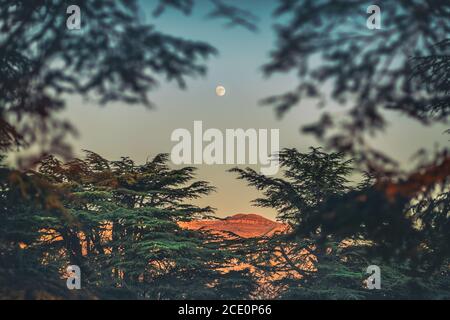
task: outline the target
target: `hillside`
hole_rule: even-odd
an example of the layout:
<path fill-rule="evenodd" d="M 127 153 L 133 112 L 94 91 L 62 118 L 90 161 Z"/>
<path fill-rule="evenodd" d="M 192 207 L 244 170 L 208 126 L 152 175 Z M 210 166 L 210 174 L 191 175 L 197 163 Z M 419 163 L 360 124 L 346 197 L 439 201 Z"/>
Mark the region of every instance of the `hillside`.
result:
<path fill-rule="evenodd" d="M 202 220 L 180 223 L 180 226 L 187 229 L 194 230 L 208 230 L 222 232 L 230 232 L 244 238 L 260 237 L 265 236 L 270 236 L 278 232 L 280 232 L 286 229 L 285 225 L 268 219 L 256 214 L 235 214 L 224 219 L 212 220 Z"/>

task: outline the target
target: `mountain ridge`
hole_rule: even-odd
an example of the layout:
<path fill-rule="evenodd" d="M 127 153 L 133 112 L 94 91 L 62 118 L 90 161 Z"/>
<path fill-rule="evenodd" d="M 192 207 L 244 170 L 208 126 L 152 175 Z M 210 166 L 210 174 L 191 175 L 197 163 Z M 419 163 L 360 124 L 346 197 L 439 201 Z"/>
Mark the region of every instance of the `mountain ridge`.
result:
<path fill-rule="evenodd" d="M 230 232 L 240 237 L 244 238 L 263 237 L 263 236 L 268 237 L 273 235 L 276 233 L 284 231 L 287 227 L 286 225 L 269 219 L 257 214 L 251 213 L 250 214 L 238 213 L 221 219 L 213 220 L 196 220 L 188 222 L 184 222 L 180 223 L 180 227 L 192 230 L 206 230 L 214 232 L 221 232 L 228 233 Z"/>

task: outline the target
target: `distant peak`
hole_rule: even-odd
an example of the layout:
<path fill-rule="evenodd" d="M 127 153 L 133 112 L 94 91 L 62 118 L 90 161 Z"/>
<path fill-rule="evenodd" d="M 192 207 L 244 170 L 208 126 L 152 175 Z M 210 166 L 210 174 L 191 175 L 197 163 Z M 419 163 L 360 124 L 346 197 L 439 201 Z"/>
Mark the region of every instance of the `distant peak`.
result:
<path fill-rule="evenodd" d="M 275 222 L 262 216 L 257 214 L 248 214 L 241 213 L 226 217 L 226 220 L 261 220 Z"/>
<path fill-rule="evenodd" d="M 239 213 L 220 220 L 198 220 L 179 224 L 184 228 L 195 230 L 203 229 L 204 230 L 231 232 L 241 237 L 246 238 L 265 236 L 271 236 L 276 233 L 286 230 L 286 225 L 274 221 L 257 214 L 247 214 Z"/>

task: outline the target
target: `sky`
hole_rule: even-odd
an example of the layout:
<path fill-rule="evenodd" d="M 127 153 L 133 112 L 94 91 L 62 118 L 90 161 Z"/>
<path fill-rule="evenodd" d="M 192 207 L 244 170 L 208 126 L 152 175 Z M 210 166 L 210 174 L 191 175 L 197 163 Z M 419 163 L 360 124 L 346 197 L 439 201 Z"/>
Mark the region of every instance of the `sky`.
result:
<path fill-rule="evenodd" d="M 130 106 L 116 103 L 102 106 L 84 101 L 80 98 L 70 98 L 63 116 L 72 122 L 81 135 L 73 141 L 74 152 L 80 155 L 82 149 L 92 150 L 111 160 L 127 155 L 140 164 L 159 153 L 169 153 L 175 144 L 169 139 L 174 129 L 185 128 L 192 131 L 194 120 L 202 120 L 204 128 L 231 129 L 241 128 L 270 129 L 280 129 L 280 147 L 295 147 L 304 153 L 309 147 L 321 145 L 310 136 L 300 133 L 299 128 L 318 119 L 320 112 L 313 102 L 307 101 L 289 111 L 282 119 L 277 119 L 274 110 L 260 105 L 260 100 L 271 95 L 283 93 L 293 88 L 297 83 L 295 75 L 290 74 L 264 78 L 260 68 L 269 58 L 269 53 L 276 43 L 271 14 L 275 5 L 271 1 L 248 0 L 239 2 L 241 6 L 248 9 L 259 18 L 258 26 L 259 30 L 255 33 L 240 27 L 225 28 L 223 20 L 204 18 L 210 9 L 202 0 L 189 17 L 175 10 L 169 10 L 156 19 L 152 17 L 150 2 L 143 1 L 142 16 L 157 27 L 159 31 L 189 39 L 207 41 L 219 51 L 219 55 L 207 61 L 208 72 L 206 76 L 198 79 L 188 79 L 186 91 L 178 88 L 176 84 L 161 82 L 159 87 L 149 95 L 155 106 L 154 110 L 141 106 Z M 233 165 L 198 165 L 197 179 L 208 180 L 218 191 L 199 200 L 198 204 L 217 208 L 216 214 L 221 217 L 241 213 L 257 213 L 271 219 L 276 219 L 276 213 L 273 209 L 253 207 L 251 201 L 261 195 L 234 175 L 226 171 Z M 403 116 L 393 113 L 388 115 L 389 129 L 375 139 L 374 144 L 398 160 L 405 166 L 414 152 L 423 145 L 448 145 L 448 137 L 441 133 L 447 128 L 440 125 L 425 127 Z M 227 91 L 225 96 L 219 98 L 214 91 L 217 85 L 223 85 Z"/>

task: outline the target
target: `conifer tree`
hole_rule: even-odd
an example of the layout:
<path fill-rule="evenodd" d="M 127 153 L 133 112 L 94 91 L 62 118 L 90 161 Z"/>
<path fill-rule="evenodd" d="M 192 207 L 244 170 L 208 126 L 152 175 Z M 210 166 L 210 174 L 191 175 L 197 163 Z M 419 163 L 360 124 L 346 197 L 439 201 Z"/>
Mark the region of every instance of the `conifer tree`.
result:
<path fill-rule="evenodd" d="M 14 279 L 22 279 L 27 275 L 13 268 L 20 255 L 34 260 L 33 264 L 28 261 L 25 266 L 45 269 L 45 273 L 30 282 L 31 287 L 36 283 L 50 280 L 55 283 L 63 284 L 62 275 L 67 265 L 78 265 L 82 271 L 83 287 L 82 294 L 106 298 L 189 299 L 198 298 L 227 298 L 233 291 L 236 296 L 248 297 L 251 287 L 245 291 L 241 282 L 247 271 L 226 273 L 222 271 L 241 258 L 229 248 L 227 242 L 208 233 L 181 229 L 179 222 L 210 216 L 212 208 L 193 205 L 190 201 L 215 190 L 206 181 L 194 181 L 195 168 L 189 167 L 174 169 L 169 168 L 167 155 L 161 154 L 140 166 L 127 157 L 117 161 L 110 161 L 88 150 L 84 159 L 77 159 L 64 163 L 51 155 L 39 163 L 38 170 L 20 175 L 34 185 L 39 181 L 47 186 L 51 198 L 42 194 L 43 199 L 53 202 L 53 208 L 19 200 L 16 207 L 8 207 L 8 211 L 1 215 L 2 225 L 9 228 L 13 242 L 1 241 L 14 257 L 1 256 L 13 272 Z M 15 195 L 21 192 L 20 186 L 13 185 L 4 189 L 3 196 L 9 196 L 13 186 Z M 244 283 L 251 283 L 251 278 L 245 278 Z M 24 249 L 17 246 L 21 243 L 25 244 Z M 45 189 L 38 187 L 39 192 Z"/>
<path fill-rule="evenodd" d="M 232 169 L 239 177 L 262 192 L 263 196 L 254 201 L 256 205 L 274 208 L 278 211 L 278 218 L 291 226 L 287 232 L 259 244 L 256 264 L 268 273 L 284 271 L 284 276 L 274 280 L 274 285 L 285 288 L 281 298 L 322 299 L 412 298 L 421 299 L 444 298 L 449 297 L 448 261 L 449 257 L 447 248 L 442 241 L 448 241 L 449 230 L 448 199 L 448 161 L 444 155 L 440 161 L 401 181 L 378 179 L 369 176 L 358 185 L 350 184 L 348 179 L 352 171 L 352 160 L 346 160 L 342 153 L 327 153 L 313 147 L 309 153 L 301 153 L 293 149 L 286 149 L 280 152 L 279 156 L 283 177 L 267 177 L 251 169 Z M 369 265 L 379 265 L 383 273 L 383 290 L 367 290 L 365 282 L 367 276 L 366 269 Z M 271 267 L 266 265 L 271 259 L 279 262 Z"/>

